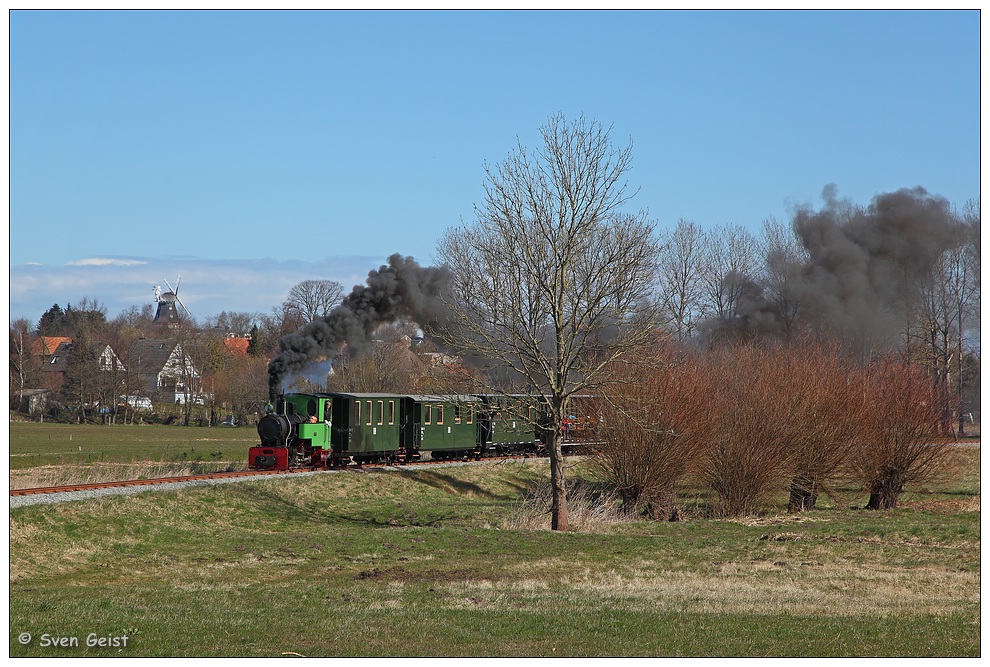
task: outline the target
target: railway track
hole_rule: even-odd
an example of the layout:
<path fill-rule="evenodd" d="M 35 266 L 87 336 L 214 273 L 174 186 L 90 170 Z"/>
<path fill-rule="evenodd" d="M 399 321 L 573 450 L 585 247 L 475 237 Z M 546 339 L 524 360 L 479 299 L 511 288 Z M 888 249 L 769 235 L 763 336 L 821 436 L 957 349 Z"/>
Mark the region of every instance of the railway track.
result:
<path fill-rule="evenodd" d="M 19 489 L 13 489 L 8 492 L 11 497 L 81 491 L 124 487 L 151 486 L 171 483 L 192 482 L 196 481 L 258 476 L 277 474 L 286 474 L 294 472 L 312 472 L 312 469 L 244 471 L 209 473 L 205 474 L 131 480 L 110 481 L 105 482 Z"/>
<path fill-rule="evenodd" d="M 209 473 L 205 474 L 104 482 L 19 489 L 9 490 L 9 497 L 31 496 L 128 487 L 153 486 L 167 484 L 274 475 L 286 475 L 296 473 L 308 473 L 328 471 L 355 471 L 394 468 L 406 468 L 456 463 L 465 463 L 465 461 L 439 461 L 428 460 L 404 463 L 399 465 L 379 463 L 352 464 L 343 468 L 298 468 L 286 470 L 256 470 Z M 477 460 L 481 462 L 501 461 L 528 458 L 523 456 L 505 456 L 503 457 L 488 457 Z"/>

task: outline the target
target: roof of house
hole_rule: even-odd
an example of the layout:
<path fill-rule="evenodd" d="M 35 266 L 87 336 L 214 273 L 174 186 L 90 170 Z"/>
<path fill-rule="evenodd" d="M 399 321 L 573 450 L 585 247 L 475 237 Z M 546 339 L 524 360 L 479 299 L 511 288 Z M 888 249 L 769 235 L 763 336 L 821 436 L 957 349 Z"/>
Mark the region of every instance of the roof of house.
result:
<path fill-rule="evenodd" d="M 33 355 L 37 356 L 41 356 L 54 354 L 58 347 L 64 343 L 71 343 L 73 338 L 62 336 L 41 336 L 32 342 L 31 350 Z"/>
<path fill-rule="evenodd" d="M 141 374 L 158 373 L 164 368 L 178 343 L 174 340 L 154 339 L 143 338 L 134 342 L 130 349 L 127 362 L 130 370 Z"/>
<path fill-rule="evenodd" d="M 248 354 L 248 349 L 250 345 L 250 339 L 238 337 L 225 337 L 223 341 L 226 349 L 233 354 L 239 356 L 244 356 Z"/>
<path fill-rule="evenodd" d="M 68 358 L 69 350 L 72 345 L 72 340 L 67 338 L 59 344 L 52 354 L 46 365 L 46 371 L 65 373 L 68 367 Z"/>
<path fill-rule="evenodd" d="M 71 339 L 67 338 L 60 343 L 47 361 L 46 366 L 46 370 L 53 372 L 58 372 L 65 373 L 68 369 L 68 358 L 74 343 Z M 109 370 L 108 366 L 116 366 L 118 370 L 123 370 L 124 367 L 116 353 L 107 343 L 100 342 L 94 345 L 93 349 L 101 355 L 109 351 L 111 358 L 107 360 L 107 364 L 104 369 Z"/>

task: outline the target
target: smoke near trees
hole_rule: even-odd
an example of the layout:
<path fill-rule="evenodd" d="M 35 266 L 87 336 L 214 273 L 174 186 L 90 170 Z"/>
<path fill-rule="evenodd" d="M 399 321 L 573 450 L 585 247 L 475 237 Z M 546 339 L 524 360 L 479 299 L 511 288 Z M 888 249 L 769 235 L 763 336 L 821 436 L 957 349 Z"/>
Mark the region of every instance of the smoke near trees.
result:
<path fill-rule="evenodd" d="M 759 239 L 739 227 L 723 226 L 706 233 L 683 219 L 665 239 L 659 282 L 668 336 L 680 345 L 667 348 L 668 362 L 639 356 L 636 377 L 628 381 L 627 390 L 613 394 L 612 419 L 605 422 L 602 454 L 618 489 L 626 489 L 628 508 L 652 515 L 678 516 L 673 498 L 680 479 L 690 472 L 713 494 L 708 511 L 723 517 L 752 512 L 776 495 L 787 493 L 789 512 L 812 510 L 821 495 L 834 495 L 838 483 L 869 493 L 868 509 L 893 509 L 906 485 L 923 483 L 940 470 L 956 418 L 961 436 L 968 412 L 979 410 L 971 385 L 979 386 L 979 202 L 968 202 L 960 214 L 944 199 L 917 188 L 879 194 L 864 208 L 840 199 L 833 185 L 823 191 L 824 207 L 798 209 L 789 228 L 768 219 Z M 700 395 L 709 428 L 701 430 L 686 420 L 677 426 L 676 415 L 691 413 L 690 397 Z M 688 375 L 671 371 L 686 354 L 703 372 Z M 698 394 L 697 376 L 710 384 Z"/>
<path fill-rule="evenodd" d="M 411 258 L 395 254 L 388 258 L 388 264 L 370 272 L 365 285 L 355 286 L 342 302 L 325 316 L 315 319 L 296 332 L 285 336 L 281 339 L 278 353 L 269 365 L 269 394 L 278 392 L 287 376 L 302 372 L 312 364 L 332 357 L 346 344 L 350 353 L 357 354 L 363 350 L 378 327 L 407 317 L 423 326 L 428 326 L 442 318 L 445 312 L 440 296 L 448 281 L 448 271 L 441 267 L 422 267 Z"/>
<path fill-rule="evenodd" d="M 807 207 L 798 210 L 790 226 L 799 246 L 778 246 L 766 253 L 763 259 L 775 282 L 760 284 L 756 272 L 743 270 L 724 270 L 725 262 L 712 262 L 708 268 L 710 291 L 723 297 L 719 307 L 703 326 L 711 338 L 729 335 L 768 335 L 782 338 L 792 333 L 795 314 L 810 329 L 854 341 L 864 349 L 894 349 L 907 330 L 912 308 L 916 308 L 920 288 L 943 253 L 967 244 L 970 237 L 963 223 L 946 200 L 917 187 L 877 195 L 868 207 L 860 207 L 839 198 L 834 184 L 823 189 L 824 206 L 817 211 Z"/>

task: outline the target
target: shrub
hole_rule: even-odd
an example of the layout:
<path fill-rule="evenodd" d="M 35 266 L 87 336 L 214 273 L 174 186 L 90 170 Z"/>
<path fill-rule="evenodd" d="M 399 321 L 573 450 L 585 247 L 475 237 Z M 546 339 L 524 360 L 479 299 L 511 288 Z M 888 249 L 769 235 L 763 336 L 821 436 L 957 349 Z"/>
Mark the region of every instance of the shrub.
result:
<path fill-rule="evenodd" d="M 618 499 L 607 489 L 595 484 L 582 480 L 567 483 L 567 498 L 570 529 L 578 531 L 592 531 L 601 526 L 615 524 L 623 521 L 624 517 L 617 509 Z M 551 530 L 551 518 L 552 490 L 549 480 L 543 480 L 530 487 L 517 504 L 511 516 L 502 523 L 505 529 L 533 530 Z"/>
<path fill-rule="evenodd" d="M 780 400 L 786 402 L 789 415 L 785 422 L 787 455 L 790 478 L 788 512 L 798 512 L 815 508 L 819 494 L 832 492 L 832 481 L 840 475 L 852 452 L 858 437 L 864 400 L 856 379 L 862 373 L 857 364 L 842 353 L 837 345 L 818 342 L 808 342 L 791 347 L 781 352 L 779 359 L 785 367 L 781 377 Z"/>
<path fill-rule="evenodd" d="M 780 363 L 773 350 L 746 343 L 741 343 L 722 348 L 707 357 L 705 365 L 711 389 L 712 415 L 712 440 L 702 463 L 702 477 L 719 498 L 712 510 L 715 516 L 736 516 L 752 512 L 779 487 L 789 467 L 789 402 L 782 399 L 782 387 L 786 386 L 786 366 Z"/>
<path fill-rule="evenodd" d="M 867 508 L 885 510 L 895 508 L 904 485 L 929 480 L 945 463 L 949 438 L 943 427 L 943 416 L 937 392 L 931 379 L 919 369 L 891 359 L 884 359 L 872 365 L 863 376 L 860 386 L 864 397 L 860 423 L 861 439 L 851 460 L 852 471 L 870 494 Z"/>
<path fill-rule="evenodd" d="M 665 343 L 649 354 L 641 352 L 639 356 L 611 368 L 612 377 L 622 379 L 611 386 L 607 402 L 603 400 L 600 409 L 603 416 L 600 441 L 596 448 L 594 461 L 614 486 L 622 502 L 623 511 L 656 519 L 675 519 L 678 515 L 675 499 L 677 485 L 699 460 L 708 440 L 710 427 L 707 384 L 696 361 Z"/>

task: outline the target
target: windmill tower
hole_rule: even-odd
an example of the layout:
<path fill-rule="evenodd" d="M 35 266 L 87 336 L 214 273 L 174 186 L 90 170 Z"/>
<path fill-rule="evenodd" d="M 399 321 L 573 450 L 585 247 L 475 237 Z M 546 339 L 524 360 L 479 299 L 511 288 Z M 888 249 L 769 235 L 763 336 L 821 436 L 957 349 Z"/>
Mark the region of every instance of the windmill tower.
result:
<path fill-rule="evenodd" d="M 181 276 L 178 276 L 174 290 L 167 281 L 164 281 L 168 291 L 162 292 L 160 287 L 156 285 L 153 289 L 158 306 L 153 323 L 173 328 L 178 328 L 182 322 L 177 306 L 182 308 L 188 317 L 192 315 L 178 297 L 178 290 Z"/>

